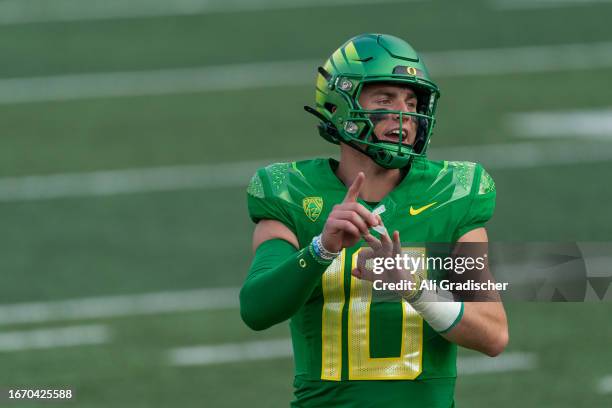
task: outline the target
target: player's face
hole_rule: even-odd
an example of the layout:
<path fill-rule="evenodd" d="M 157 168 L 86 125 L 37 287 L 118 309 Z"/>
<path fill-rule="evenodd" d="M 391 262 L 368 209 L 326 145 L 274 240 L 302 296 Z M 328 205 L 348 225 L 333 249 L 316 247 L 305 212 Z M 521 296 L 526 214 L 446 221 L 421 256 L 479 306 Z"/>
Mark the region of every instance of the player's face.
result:
<path fill-rule="evenodd" d="M 388 110 L 406 112 L 416 112 L 417 106 L 417 97 L 413 90 L 406 86 L 401 86 L 381 83 L 365 84 L 359 98 L 359 103 L 364 110 Z M 396 114 L 378 114 L 369 116 L 374 125 L 374 132 L 378 139 L 382 141 L 397 142 L 400 136 L 403 144 L 412 145 L 415 141 L 417 129 L 417 122 L 416 117 L 408 115 L 403 115 L 401 129 L 400 128 L 400 115 Z"/>

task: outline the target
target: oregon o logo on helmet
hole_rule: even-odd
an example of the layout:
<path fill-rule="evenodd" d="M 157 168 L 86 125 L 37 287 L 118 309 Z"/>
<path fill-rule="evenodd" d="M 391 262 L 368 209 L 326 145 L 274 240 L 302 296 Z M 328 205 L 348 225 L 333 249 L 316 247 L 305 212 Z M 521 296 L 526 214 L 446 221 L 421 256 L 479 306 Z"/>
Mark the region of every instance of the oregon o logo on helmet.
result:
<path fill-rule="evenodd" d="M 412 67 L 406 67 L 406 70 L 409 75 L 417 76 L 417 72 L 416 68 Z"/>

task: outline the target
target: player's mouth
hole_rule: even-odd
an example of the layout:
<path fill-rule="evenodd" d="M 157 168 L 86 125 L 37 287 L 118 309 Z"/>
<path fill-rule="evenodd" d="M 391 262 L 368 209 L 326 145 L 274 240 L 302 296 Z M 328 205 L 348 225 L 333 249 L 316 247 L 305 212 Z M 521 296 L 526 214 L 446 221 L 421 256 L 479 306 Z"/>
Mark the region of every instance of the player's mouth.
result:
<path fill-rule="evenodd" d="M 404 142 L 407 140 L 408 133 L 405 129 L 401 129 L 397 128 L 388 131 L 383 134 L 381 139 L 386 141 L 390 141 L 397 142 L 401 137 L 401 141 Z"/>

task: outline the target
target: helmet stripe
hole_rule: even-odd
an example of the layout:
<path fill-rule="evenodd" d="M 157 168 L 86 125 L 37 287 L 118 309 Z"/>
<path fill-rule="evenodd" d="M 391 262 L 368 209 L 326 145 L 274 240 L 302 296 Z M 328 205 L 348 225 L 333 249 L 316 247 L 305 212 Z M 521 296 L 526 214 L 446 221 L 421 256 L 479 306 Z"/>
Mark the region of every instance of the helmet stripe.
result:
<path fill-rule="evenodd" d="M 339 72 L 342 73 L 347 72 L 349 69 L 348 65 L 344 58 L 340 49 L 337 49 L 332 56 L 332 61 Z"/>
<path fill-rule="evenodd" d="M 354 60 L 349 58 L 347 55 L 347 51 L 346 47 L 345 47 L 341 49 L 344 56 L 347 62 L 349 69 L 347 72 L 357 73 L 358 71 L 361 75 L 365 73 L 363 65 L 364 64 L 360 61 Z"/>
<path fill-rule="evenodd" d="M 353 61 L 357 61 L 361 59 L 355 47 L 353 42 L 352 41 L 348 43 L 348 44 L 344 49 L 347 57 Z"/>

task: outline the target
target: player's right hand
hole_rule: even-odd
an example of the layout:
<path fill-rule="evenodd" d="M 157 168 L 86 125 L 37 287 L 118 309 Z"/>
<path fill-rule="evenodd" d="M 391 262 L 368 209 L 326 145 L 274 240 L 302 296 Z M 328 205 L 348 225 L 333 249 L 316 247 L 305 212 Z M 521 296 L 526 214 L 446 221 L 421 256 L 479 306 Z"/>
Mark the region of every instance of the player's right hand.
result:
<path fill-rule="evenodd" d="M 360 171 L 348 190 L 347 194 L 342 203 L 335 205 L 329 215 L 322 232 L 321 242 L 324 248 L 332 252 L 338 252 L 342 249 L 351 247 L 361 240 L 361 237 L 369 234 L 369 228 L 379 225 L 380 221 L 380 217 L 373 214 L 362 205 L 357 202 L 359 194 L 365 180 L 365 174 Z"/>

